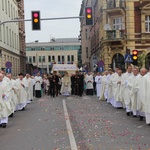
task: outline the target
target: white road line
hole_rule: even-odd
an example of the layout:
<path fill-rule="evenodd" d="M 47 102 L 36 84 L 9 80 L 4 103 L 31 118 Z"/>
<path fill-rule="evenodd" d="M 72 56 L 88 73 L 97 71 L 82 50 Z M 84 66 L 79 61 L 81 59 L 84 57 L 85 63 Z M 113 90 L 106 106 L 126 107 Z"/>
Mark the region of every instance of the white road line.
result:
<path fill-rule="evenodd" d="M 65 116 L 66 124 L 68 132 L 68 134 L 70 142 L 71 150 L 78 150 L 74 135 L 72 129 L 69 116 L 68 113 L 66 105 L 66 101 L 64 99 L 63 101 L 64 114 Z"/>

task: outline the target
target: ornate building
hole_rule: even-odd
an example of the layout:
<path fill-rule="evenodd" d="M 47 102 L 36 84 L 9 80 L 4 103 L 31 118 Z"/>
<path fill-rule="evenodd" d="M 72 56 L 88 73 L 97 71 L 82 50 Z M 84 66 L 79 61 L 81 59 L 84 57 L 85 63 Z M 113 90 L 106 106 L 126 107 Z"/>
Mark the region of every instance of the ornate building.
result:
<path fill-rule="evenodd" d="M 119 67 L 125 69 L 126 64 L 124 58 L 127 49 L 129 49 L 131 54 L 133 50 L 138 50 L 139 54 L 138 59 L 138 64 L 140 67 L 145 66 L 149 69 L 150 63 L 150 39 L 149 41 L 150 33 L 150 2 L 147 0 L 129 0 L 131 1 L 123 0 L 96 0 L 93 6 L 95 13 L 95 21 L 94 25 L 90 27 L 90 38 L 88 42 L 92 43 L 91 50 L 91 58 L 95 52 L 98 60 L 103 60 L 105 65 L 104 66 L 105 69 L 112 67 L 112 68 Z M 93 30 L 98 32 L 98 33 L 93 34 Z M 99 35 L 99 38 L 96 36 Z M 97 27 L 99 30 L 97 31 Z M 81 30 L 82 32 L 82 27 Z"/>

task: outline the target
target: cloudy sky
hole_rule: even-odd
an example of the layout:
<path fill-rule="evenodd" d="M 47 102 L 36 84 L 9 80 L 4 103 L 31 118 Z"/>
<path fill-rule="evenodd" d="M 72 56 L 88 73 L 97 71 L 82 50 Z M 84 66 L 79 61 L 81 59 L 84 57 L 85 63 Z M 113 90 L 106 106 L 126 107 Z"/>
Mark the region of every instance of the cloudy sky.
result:
<path fill-rule="evenodd" d="M 38 40 L 41 42 L 46 42 L 50 41 L 51 38 L 63 38 L 74 37 L 78 37 L 80 29 L 80 26 L 79 19 L 73 19 L 69 20 L 60 20 L 46 21 L 42 21 L 41 24 L 41 31 L 32 31 L 31 26 L 31 22 L 27 22 L 25 23 L 26 29 L 26 42 L 32 42 L 36 40 Z M 31 11 L 34 10 L 40 10 L 41 14 L 41 18 L 49 18 L 62 17 L 79 16 L 80 9 L 82 0 L 24 0 L 25 2 L 25 18 L 27 19 L 31 19 Z"/>

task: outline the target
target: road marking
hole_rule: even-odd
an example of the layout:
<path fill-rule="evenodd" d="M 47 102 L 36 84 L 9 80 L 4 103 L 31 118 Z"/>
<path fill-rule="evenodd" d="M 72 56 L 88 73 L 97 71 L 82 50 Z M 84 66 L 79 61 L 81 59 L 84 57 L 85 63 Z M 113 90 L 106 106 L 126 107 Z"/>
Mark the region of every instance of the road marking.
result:
<path fill-rule="evenodd" d="M 77 146 L 73 132 L 71 125 L 70 120 L 68 116 L 69 116 L 68 113 L 66 105 L 66 101 L 64 99 L 63 102 L 64 114 L 65 116 L 66 124 L 68 132 L 68 134 L 70 142 L 71 150 L 78 150 Z"/>

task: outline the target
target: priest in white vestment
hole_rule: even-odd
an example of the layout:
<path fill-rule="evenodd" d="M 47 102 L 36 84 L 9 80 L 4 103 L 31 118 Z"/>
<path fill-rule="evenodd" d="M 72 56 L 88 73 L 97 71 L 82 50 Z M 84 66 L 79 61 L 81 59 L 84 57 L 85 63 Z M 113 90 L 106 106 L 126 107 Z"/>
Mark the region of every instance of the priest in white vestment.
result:
<path fill-rule="evenodd" d="M 65 96 L 69 96 L 71 93 L 71 78 L 68 73 L 69 72 L 65 72 L 65 75 L 63 77 L 61 81 L 62 83 L 60 93 Z"/>
<path fill-rule="evenodd" d="M 106 85 L 104 94 L 105 100 L 107 100 L 107 103 L 110 103 L 111 102 L 112 94 L 112 90 L 111 79 L 110 81 L 112 74 L 113 73 L 111 68 L 108 69 L 108 74 L 107 74 L 105 82 L 106 82 L 106 83 L 105 87 Z"/>
<path fill-rule="evenodd" d="M 90 72 L 88 72 L 88 73 L 85 77 L 86 91 L 86 95 L 93 95 L 93 74 L 92 76 Z"/>
<path fill-rule="evenodd" d="M 114 89 L 113 85 L 114 87 L 113 80 L 117 75 L 118 78 L 118 72 L 119 68 L 115 68 L 115 71 L 111 76 L 110 82 L 111 86 L 111 93 L 110 91 L 111 95 L 111 96 L 110 100 L 109 100 L 113 107 L 114 105 Z"/>
<path fill-rule="evenodd" d="M 97 93 L 96 91 L 97 95 L 97 96 L 99 99 L 101 91 L 102 77 L 99 72 L 98 74 L 97 72 L 96 78 L 95 76 L 96 88 Z"/>
<path fill-rule="evenodd" d="M 138 116 L 137 105 L 137 90 L 135 88 L 136 78 L 138 77 L 139 69 L 137 68 L 133 68 L 132 72 L 133 70 L 133 75 L 129 77 L 128 82 L 129 95 L 129 99 L 130 101 L 129 105 L 133 114 L 133 118 L 134 117 Z"/>
<path fill-rule="evenodd" d="M 112 73 L 109 77 L 107 84 L 108 88 L 107 102 L 108 103 L 112 104 L 113 96 L 113 86 L 112 82 L 113 76 L 111 75 L 113 75 Z"/>
<path fill-rule="evenodd" d="M 40 73 L 37 73 L 37 77 L 36 75 L 34 79 L 35 83 L 35 97 L 40 98 L 41 98 L 42 93 L 41 89 L 42 91 L 41 86 L 43 82 L 43 80 L 41 76 L 40 77 Z"/>
<path fill-rule="evenodd" d="M 143 78 L 147 72 L 148 71 L 144 68 L 142 68 L 140 69 L 140 73 L 136 78 L 135 84 L 134 88 L 136 92 L 137 90 L 137 109 L 139 112 L 140 120 L 142 121 L 145 116 L 145 108 L 143 98 L 141 97 L 142 93 L 140 93 L 144 90 L 140 90 L 141 84 L 143 80 Z"/>
<path fill-rule="evenodd" d="M 146 123 L 147 124 L 149 124 L 150 126 L 150 75 L 148 72 L 143 78 L 141 84 L 139 91 L 140 91 L 140 99 L 141 99 L 144 106 L 145 111 Z"/>
<path fill-rule="evenodd" d="M 106 87 L 106 77 L 108 73 L 108 71 L 106 71 L 102 74 L 102 78 L 101 82 L 102 80 L 101 86 L 101 90 L 99 100 L 105 100 L 105 96 L 104 95 Z"/>
<path fill-rule="evenodd" d="M 2 73 L 0 73 L 0 124 L 3 128 L 7 128 L 6 127 L 8 123 L 8 116 L 12 113 L 11 109 L 12 111 L 9 99 L 10 95 L 10 89 L 7 82 L 4 80 L 3 81 L 3 77 L 4 77 Z"/>
<path fill-rule="evenodd" d="M 113 97 L 114 101 L 113 102 L 113 106 L 116 108 L 123 108 L 122 102 L 121 87 L 122 74 L 122 70 L 118 69 L 117 72 L 118 73 L 114 75 L 112 79 L 113 87 Z"/>
<path fill-rule="evenodd" d="M 28 84 L 26 80 L 24 78 L 23 74 L 21 73 L 20 72 L 19 77 L 16 81 L 17 87 L 18 85 L 19 90 L 17 94 L 18 94 L 18 98 L 19 104 L 17 106 L 17 110 L 25 110 L 25 109 L 27 102 L 27 92 Z"/>
<path fill-rule="evenodd" d="M 17 106 L 19 103 L 18 99 L 17 94 L 19 90 L 19 88 L 16 84 L 16 80 L 12 79 L 12 75 L 10 74 L 5 75 L 10 79 L 8 80 L 10 80 L 8 84 L 10 84 L 7 86 L 9 86 L 11 90 L 10 97 L 10 102 L 12 110 L 12 115 L 11 113 L 10 117 L 13 117 L 13 114 L 16 110 Z"/>
<path fill-rule="evenodd" d="M 30 74 L 26 73 L 25 79 L 28 84 L 28 87 L 26 88 L 27 92 L 27 104 L 31 103 L 31 102 L 33 99 L 33 85 L 34 85 L 33 81 L 30 76 Z"/>
<path fill-rule="evenodd" d="M 126 108 L 126 112 L 127 116 L 129 116 L 131 112 L 130 101 L 129 95 L 128 80 L 131 75 L 132 77 L 132 67 L 130 66 L 128 66 L 127 71 L 124 75 L 123 73 L 123 75 L 121 83 L 122 92 L 123 100 L 125 104 Z"/>

